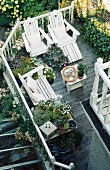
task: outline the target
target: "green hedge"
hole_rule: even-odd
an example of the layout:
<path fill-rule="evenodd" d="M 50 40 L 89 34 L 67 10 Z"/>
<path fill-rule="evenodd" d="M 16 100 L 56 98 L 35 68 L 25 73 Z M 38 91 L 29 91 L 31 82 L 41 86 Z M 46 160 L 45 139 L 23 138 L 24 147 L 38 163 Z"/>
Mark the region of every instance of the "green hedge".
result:
<path fill-rule="evenodd" d="M 58 2 L 53 0 L 0 0 L 0 13 L 3 15 L 5 15 L 3 22 L 3 23 L 7 21 L 4 21 L 4 20 L 8 20 L 6 18 L 13 20 L 13 22 L 19 17 L 20 20 L 24 20 L 28 17 L 33 17 L 39 15 L 48 11 L 50 11 L 54 9 L 57 9 L 58 7 Z M 0 16 L 0 21 L 1 19 L 1 15 Z"/>
<path fill-rule="evenodd" d="M 104 63 L 105 62 L 110 60 L 110 30 L 107 30 L 105 25 L 106 24 L 99 21 L 95 18 L 91 17 L 93 18 L 88 18 L 85 22 L 83 26 L 83 37 L 85 41 L 89 43 L 89 45 L 93 47 L 93 49 L 96 54 L 104 59 Z"/>
<path fill-rule="evenodd" d="M 104 12 L 106 12 L 106 10 L 102 2 L 102 0 L 95 1 L 89 0 L 74 0 L 75 6 L 75 14 L 76 19 L 78 16 L 79 20 L 79 21 L 83 22 L 84 25 L 82 25 L 83 35 L 84 40 L 89 43 L 90 46 L 92 46 L 94 51 L 98 56 L 103 58 L 105 62 L 110 60 L 110 32 L 109 28 L 107 31 L 108 24 L 107 26 L 106 18 L 104 16 Z"/>

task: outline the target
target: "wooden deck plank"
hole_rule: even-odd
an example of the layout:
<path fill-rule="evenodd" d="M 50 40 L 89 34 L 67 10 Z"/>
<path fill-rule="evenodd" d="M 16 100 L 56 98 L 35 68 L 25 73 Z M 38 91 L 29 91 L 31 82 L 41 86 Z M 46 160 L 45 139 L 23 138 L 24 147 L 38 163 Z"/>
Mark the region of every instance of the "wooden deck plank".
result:
<path fill-rule="evenodd" d="M 64 101 L 68 101 L 70 104 L 72 109 L 73 115 L 78 124 L 78 130 L 79 130 L 84 134 L 83 139 L 79 148 L 76 148 L 75 155 L 76 153 L 76 158 L 72 159 L 75 164 L 75 170 L 86 170 L 89 156 L 89 148 L 91 143 L 92 135 L 93 128 L 91 126 L 88 120 L 85 115 L 81 105 L 80 102 L 90 97 L 90 92 L 91 94 L 94 78 L 95 75 L 94 70 L 94 65 L 97 59 L 97 57 L 94 53 L 92 48 L 82 40 L 82 36 L 79 37 L 77 43 L 78 44 L 83 57 L 82 60 L 75 62 L 69 65 L 84 63 L 88 66 L 89 70 L 88 71 L 87 78 L 83 87 L 74 90 L 69 94 L 68 95 L 66 87 L 64 87 L 62 82 L 61 73 L 57 73 L 55 81 L 52 87 L 56 94 L 61 94 L 63 98 Z M 101 92 L 102 88 L 102 86 L 99 86 L 99 92 Z M 102 80 L 99 81 L 102 83 Z"/>

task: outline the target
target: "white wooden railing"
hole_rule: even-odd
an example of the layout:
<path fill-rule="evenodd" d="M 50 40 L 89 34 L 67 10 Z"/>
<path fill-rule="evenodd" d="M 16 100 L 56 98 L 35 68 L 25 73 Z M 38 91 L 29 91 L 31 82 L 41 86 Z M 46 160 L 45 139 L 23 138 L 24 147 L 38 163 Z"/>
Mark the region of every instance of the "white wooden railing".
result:
<path fill-rule="evenodd" d="M 54 157 L 51 153 L 45 140 L 39 128 L 35 123 L 33 119 L 33 116 L 31 111 L 21 91 L 21 90 L 18 85 L 13 74 L 7 61 L 7 57 L 8 58 L 14 57 L 14 54 L 12 48 L 15 44 L 17 28 L 18 30 L 20 26 L 21 25 L 25 22 L 23 21 L 21 21 L 21 23 L 18 19 L 17 22 L 15 26 L 13 28 L 9 36 L 4 44 L 5 45 L 1 48 L 0 49 L 0 55 L 2 60 L 3 68 L 4 71 L 3 74 L 8 85 L 15 99 L 20 102 L 21 105 L 24 112 L 24 115 L 22 115 L 24 119 L 25 122 L 27 118 L 31 120 L 35 129 L 36 133 L 36 137 L 40 140 L 45 151 L 47 156 L 47 160 L 45 162 L 46 169 L 50 169 L 55 170 L 57 166 L 58 168 L 59 166 L 60 170 L 65 169 L 71 170 L 74 169 L 74 163 L 70 163 L 70 165 L 66 165 L 56 161 Z M 73 9 L 74 7 L 72 2 L 72 5 L 69 7 L 64 8 L 58 10 L 63 11 L 64 15 L 64 17 L 66 16 L 66 12 L 68 12 L 69 16 L 69 19 L 72 23 L 73 21 Z M 44 29 L 44 22 L 45 18 L 48 18 L 49 14 L 49 13 L 39 16 L 35 17 L 38 20 L 42 20 L 42 26 Z M 39 154 L 40 152 L 40 147 L 39 149 Z"/>
<path fill-rule="evenodd" d="M 63 8 L 59 9 L 59 12 L 60 10 L 63 14 L 64 19 L 67 15 L 68 16 L 68 20 L 72 23 L 73 23 L 74 16 L 73 18 L 74 15 L 73 14 L 74 6 L 74 2 L 72 0 L 71 6 L 70 6 Z M 45 22 L 47 22 L 46 25 L 47 25 L 49 21 L 48 18 L 50 14 L 50 12 L 39 16 L 34 17 L 34 19 L 38 20 L 38 22 L 39 24 L 41 20 L 41 26 L 44 30 L 45 24 Z M 21 23 L 20 21 L 21 25 L 26 21 L 21 21 Z"/>
<path fill-rule="evenodd" d="M 92 92 L 90 96 L 90 104 L 92 108 L 96 114 L 102 124 L 104 129 L 106 130 L 109 135 L 110 135 L 110 92 L 109 94 L 110 86 L 110 61 L 105 63 L 103 63 L 103 59 L 102 58 L 98 58 L 96 63 L 95 64 L 95 78 L 93 86 L 93 88 Z M 102 94 L 100 97 L 100 95 L 98 96 L 99 79 L 100 78 L 102 78 L 103 82 L 102 90 Z M 106 72 L 104 71 L 106 68 Z"/>

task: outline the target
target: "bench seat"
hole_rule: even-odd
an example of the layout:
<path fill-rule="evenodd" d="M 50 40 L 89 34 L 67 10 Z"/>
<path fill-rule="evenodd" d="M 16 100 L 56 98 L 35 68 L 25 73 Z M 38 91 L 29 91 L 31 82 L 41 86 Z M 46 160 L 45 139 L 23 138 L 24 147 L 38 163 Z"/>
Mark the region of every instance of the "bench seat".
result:
<path fill-rule="evenodd" d="M 42 66 L 40 66 L 34 69 L 22 76 L 18 73 L 20 79 L 22 83 L 22 85 L 23 85 L 31 100 L 33 104 L 33 105 L 37 105 L 39 103 L 35 101 L 34 98 L 35 92 L 33 92 L 34 90 L 28 86 L 27 79 L 28 76 L 32 77 L 33 74 L 37 72 L 38 72 L 38 79 L 36 80 L 37 90 L 36 96 L 37 98 L 37 94 L 41 94 L 45 99 L 46 100 L 53 98 L 53 99 L 56 98 L 56 95 L 49 83 L 46 78 L 43 74 L 43 69 L 44 67 Z M 39 99 L 38 100 L 39 102 Z"/>

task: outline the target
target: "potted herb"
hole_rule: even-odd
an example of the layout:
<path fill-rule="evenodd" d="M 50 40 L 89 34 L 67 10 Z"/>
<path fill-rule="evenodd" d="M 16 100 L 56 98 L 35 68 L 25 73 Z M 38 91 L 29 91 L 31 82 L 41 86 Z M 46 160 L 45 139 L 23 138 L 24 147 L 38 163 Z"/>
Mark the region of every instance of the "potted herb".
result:
<path fill-rule="evenodd" d="M 79 64 L 77 68 L 78 68 L 78 78 L 82 79 L 84 75 L 84 73 L 87 74 L 88 68 L 86 65 L 87 64 Z"/>

